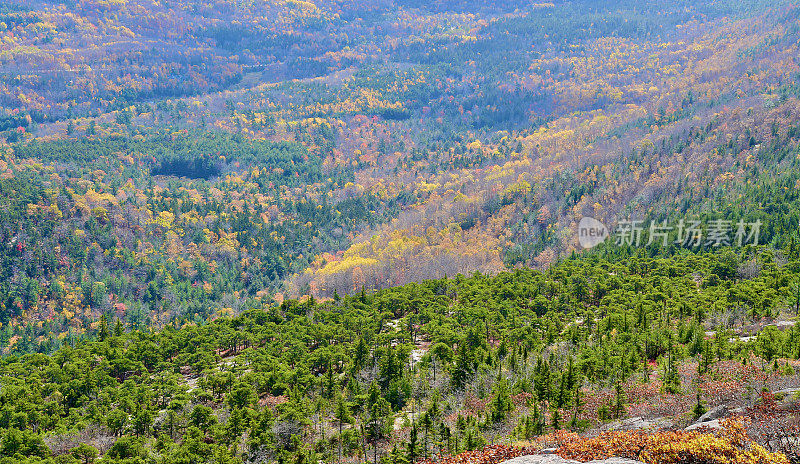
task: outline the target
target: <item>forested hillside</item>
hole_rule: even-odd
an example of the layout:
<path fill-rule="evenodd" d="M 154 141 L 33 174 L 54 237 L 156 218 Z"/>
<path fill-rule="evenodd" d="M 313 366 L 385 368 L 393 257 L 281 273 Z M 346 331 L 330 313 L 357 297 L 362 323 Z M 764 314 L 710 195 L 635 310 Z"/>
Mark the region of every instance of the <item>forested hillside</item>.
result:
<path fill-rule="evenodd" d="M 116 2 L 67 4 L 41 2 L 11 3 L 3 7 L 1 21 L 0 126 L 4 147 L 0 152 L 0 241 L 5 249 L 0 283 L 0 339 L 7 352 L 53 351 L 68 337 L 93 337 L 101 314 L 134 328 L 205 319 L 309 295 L 321 298 L 475 271 L 491 273 L 519 265 L 541 269 L 578 248 L 576 226 L 583 215 L 596 217 L 613 229 L 620 220 L 761 222 L 760 243 L 789 251 L 796 249 L 799 122 L 797 49 L 800 8 L 790 2 L 584 2 L 520 5 L 504 2 L 427 5 L 412 3 L 162 3 Z"/>
<path fill-rule="evenodd" d="M 797 437 L 800 277 L 800 5 L 791 0 L 580 0 L 548 2 L 285 0 L 8 0 L 0 5 L 0 462 L 250 463 L 437 462 L 443 454 L 456 462 L 491 463 L 549 446 L 583 461 L 620 453 L 650 464 L 800 462 Z M 593 217 L 612 239 L 586 251 L 579 243 L 579 223 Z M 718 406 L 731 418 L 718 433 L 682 428 Z M 624 419 L 671 431 L 656 435 L 620 431 Z"/>
<path fill-rule="evenodd" d="M 3 357 L 0 366 L 0 429 L 0 456 L 17 456 L 7 462 L 34 462 L 52 455 L 60 462 L 92 462 L 92 456 L 103 455 L 103 462 L 373 462 L 406 462 L 534 437 L 557 430 L 582 431 L 629 415 L 655 417 L 679 426 L 718 404 L 746 406 L 764 393 L 799 385 L 800 327 L 782 328 L 758 322 L 787 311 L 795 315 L 800 299 L 800 261 L 751 248 L 741 254 L 684 254 L 667 259 L 639 257 L 611 260 L 598 256 L 562 261 L 544 272 L 527 270 L 425 281 L 371 293 L 362 293 L 326 302 L 287 300 L 272 311 L 252 310 L 203 325 L 168 326 L 162 331 L 126 331 L 119 321 L 102 319 L 95 340 L 81 343 L 71 339 L 52 355 L 34 354 Z M 760 444 L 775 449 L 774 431 L 795 423 L 772 402 L 742 412 L 751 421 L 746 431 Z M 742 455 L 766 458 L 770 454 L 756 445 Z M 698 440 L 696 452 L 713 451 L 715 445 Z"/>

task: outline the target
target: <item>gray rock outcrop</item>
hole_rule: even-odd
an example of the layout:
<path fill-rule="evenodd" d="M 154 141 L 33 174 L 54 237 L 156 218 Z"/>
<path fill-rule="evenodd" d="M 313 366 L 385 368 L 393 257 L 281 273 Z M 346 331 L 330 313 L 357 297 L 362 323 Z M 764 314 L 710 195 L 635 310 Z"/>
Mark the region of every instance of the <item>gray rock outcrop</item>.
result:
<path fill-rule="evenodd" d="M 603 425 L 598 429 L 602 432 L 609 431 L 625 431 L 651 429 L 656 429 L 669 428 L 673 426 L 673 422 L 666 418 L 645 419 L 641 417 L 626 418 L 628 419 L 614 421 Z"/>
<path fill-rule="evenodd" d="M 710 410 L 698 418 L 695 422 L 696 424 L 699 423 L 708 422 L 728 416 L 729 412 L 727 406 L 721 405 Z"/>
<path fill-rule="evenodd" d="M 713 430 L 720 430 L 722 427 L 721 423 L 719 419 L 715 419 L 709 421 L 703 422 L 699 422 L 692 424 L 685 428 L 686 431 L 690 431 L 695 430 L 701 428 L 707 428 Z"/>

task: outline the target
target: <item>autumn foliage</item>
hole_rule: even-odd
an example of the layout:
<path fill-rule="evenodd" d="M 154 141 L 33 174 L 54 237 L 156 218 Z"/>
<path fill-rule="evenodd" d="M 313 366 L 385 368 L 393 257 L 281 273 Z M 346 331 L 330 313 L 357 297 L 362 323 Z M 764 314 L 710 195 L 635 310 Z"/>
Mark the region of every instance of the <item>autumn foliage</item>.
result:
<path fill-rule="evenodd" d="M 418 464 L 497 464 L 516 457 L 535 453 L 542 445 L 555 443 L 559 446 L 556 454 L 564 458 L 584 462 L 615 457 L 624 457 L 641 461 L 648 464 L 788 464 L 789 460 L 783 454 L 770 452 L 747 437 L 745 420 L 740 417 L 726 420 L 721 431 L 714 433 L 700 430 L 688 431 L 624 431 L 606 432 L 592 438 L 587 438 L 576 433 L 560 431 L 536 439 L 538 446 L 525 448 L 502 445 L 487 446 L 482 449 L 449 456 L 440 456 L 435 459 L 422 461 Z"/>
<path fill-rule="evenodd" d="M 418 464 L 497 464 L 526 454 L 530 454 L 530 450 L 523 448 L 515 447 L 504 445 L 490 445 L 478 450 L 469 451 L 449 456 L 438 456 L 434 459 L 420 461 Z"/>
<path fill-rule="evenodd" d="M 785 455 L 778 453 L 771 453 L 748 438 L 743 420 L 739 418 L 724 420 L 722 430 L 717 433 L 710 433 L 697 430 L 689 431 L 663 431 L 651 433 L 644 431 L 619 431 L 602 433 L 597 437 L 588 439 L 577 434 L 562 431 L 554 434 L 559 445 L 558 455 L 583 462 L 597 459 L 602 459 L 617 456 L 640 460 L 648 464 L 682 464 L 686 463 L 707 464 L 789 464 Z"/>

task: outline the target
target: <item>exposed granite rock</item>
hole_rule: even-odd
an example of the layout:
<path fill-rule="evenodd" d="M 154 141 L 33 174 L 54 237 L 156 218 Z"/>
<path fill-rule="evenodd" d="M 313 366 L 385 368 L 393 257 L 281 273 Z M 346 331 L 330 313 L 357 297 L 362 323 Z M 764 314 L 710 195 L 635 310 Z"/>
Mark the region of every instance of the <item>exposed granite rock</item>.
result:
<path fill-rule="evenodd" d="M 633 417 L 622 420 L 619 420 L 605 424 L 598 429 L 602 432 L 605 431 L 625 431 L 649 429 L 658 429 L 669 428 L 674 425 L 672 421 L 666 418 L 645 419 L 642 417 Z"/>
<path fill-rule="evenodd" d="M 500 464 L 577 464 L 577 461 L 567 460 L 551 453 L 546 455 L 530 455 L 517 457 Z"/>
<path fill-rule="evenodd" d="M 695 422 L 695 424 L 700 423 L 708 422 L 726 417 L 729 415 L 729 411 L 726 405 L 721 405 L 710 410 L 698 418 Z"/>
<path fill-rule="evenodd" d="M 702 422 L 698 422 L 688 426 L 684 429 L 687 431 L 695 430 L 704 427 L 713 430 L 718 430 L 722 428 L 721 423 L 719 419 L 715 419 L 710 421 Z"/>
<path fill-rule="evenodd" d="M 788 396 L 790 397 L 796 395 L 800 392 L 800 387 L 794 387 L 790 388 L 786 388 L 773 392 L 775 395 L 779 395 L 783 397 L 787 397 Z"/>

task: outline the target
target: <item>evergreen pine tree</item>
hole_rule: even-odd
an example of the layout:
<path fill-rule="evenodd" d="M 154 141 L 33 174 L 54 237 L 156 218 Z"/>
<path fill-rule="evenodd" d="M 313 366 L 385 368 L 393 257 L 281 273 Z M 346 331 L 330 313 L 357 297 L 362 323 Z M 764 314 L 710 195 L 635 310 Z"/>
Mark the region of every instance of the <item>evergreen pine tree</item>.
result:
<path fill-rule="evenodd" d="M 109 336 L 109 332 L 107 318 L 105 314 L 102 314 L 100 318 L 100 327 L 97 336 L 99 341 L 105 341 Z"/>

